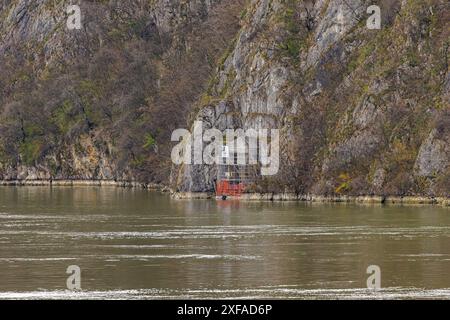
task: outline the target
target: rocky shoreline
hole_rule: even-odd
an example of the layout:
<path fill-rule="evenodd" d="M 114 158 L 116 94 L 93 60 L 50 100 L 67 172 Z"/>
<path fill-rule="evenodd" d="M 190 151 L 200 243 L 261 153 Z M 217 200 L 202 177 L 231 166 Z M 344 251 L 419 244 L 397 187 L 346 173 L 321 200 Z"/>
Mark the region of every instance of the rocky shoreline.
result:
<path fill-rule="evenodd" d="M 450 198 L 442 197 L 410 196 L 334 196 L 308 195 L 298 195 L 294 193 L 245 193 L 238 199 L 242 201 L 262 201 L 281 202 L 286 201 L 295 202 L 328 203 L 350 203 L 373 204 L 406 204 L 429 205 L 441 205 L 446 207 L 450 207 Z M 215 198 L 214 194 L 209 192 L 175 192 L 166 186 L 159 184 L 145 183 L 134 181 L 102 180 L 0 180 L 0 186 L 37 186 L 66 187 L 86 186 L 109 187 L 137 188 L 170 193 L 172 198 L 178 200 L 206 200 Z"/>
<path fill-rule="evenodd" d="M 430 205 L 440 205 L 450 207 L 450 198 L 442 197 L 409 196 L 331 196 L 309 195 L 299 195 L 292 193 L 282 193 L 278 194 L 272 193 L 248 193 L 241 196 L 238 200 L 245 201 L 293 201 L 302 202 L 325 203 L 350 203 L 373 204 L 407 204 Z M 214 198 L 214 195 L 210 193 L 205 193 L 178 192 L 172 193 L 172 197 L 176 199 L 209 199 Z"/>
<path fill-rule="evenodd" d="M 139 188 L 166 192 L 170 190 L 167 187 L 159 184 L 145 183 L 134 181 L 105 180 L 72 180 L 69 179 L 65 180 L 0 180 L 0 186 L 72 186 L 96 186 L 100 187 L 107 186 L 117 187 L 132 188 Z"/>

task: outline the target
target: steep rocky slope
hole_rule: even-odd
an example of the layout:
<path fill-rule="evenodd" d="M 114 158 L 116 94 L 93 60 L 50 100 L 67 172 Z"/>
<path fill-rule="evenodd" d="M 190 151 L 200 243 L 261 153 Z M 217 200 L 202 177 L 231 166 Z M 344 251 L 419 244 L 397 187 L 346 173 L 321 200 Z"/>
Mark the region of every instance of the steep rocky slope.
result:
<path fill-rule="evenodd" d="M 277 176 L 262 179 L 255 191 L 284 192 L 323 195 L 347 194 L 352 195 L 448 195 L 450 188 L 450 105 L 449 98 L 450 76 L 448 66 L 449 59 L 450 7 L 448 1 L 364 1 L 358 0 L 310 1 L 254 0 L 247 9 L 244 24 L 235 43 L 197 107 L 195 118 L 204 122 L 205 127 L 226 128 L 273 128 L 281 130 L 281 170 Z M 188 165 L 180 168 L 176 184 L 179 191 L 212 191 L 215 172 L 210 166 Z M 380 5 L 382 16 L 382 30 L 369 30 L 365 24 L 369 16 L 365 10 L 372 4 Z"/>
<path fill-rule="evenodd" d="M 72 1 L 36 0 L 3 0 L 0 4 L 0 93 L 0 179 L 110 179 L 168 183 L 170 172 L 172 185 L 177 191 L 212 191 L 216 168 L 202 165 L 173 167 L 170 158 L 170 133 L 176 128 L 190 127 L 197 118 L 203 120 L 206 126 L 218 128 L 277 128 L 281 134 L 281 168 L 277 176 L 263 178 L 254 191 L 310 193 L 321 195 L 339 194 L 450 195 L 450 118 L 449 29 L 450 8 L 447 0 L 241 0 L 176 0 L 79 1 L 83 16 L 83 29 L 68 31 L 65 27 L 66 18 L 65 9 Z M 381 30 L 368 30 L 366 9 L 373 4 L 380 5 L 382 17 Z"/>
<path fill-rule="evenodd" d="M 166 182 L 170 171 L 170 134 L 173 129 L 183 125 L 192 103 L 204 88 L 215 63 L 239 28 L 239 17 L 245 1 L 194 0 L 190 1 L 162 0 L 92 1 L 17 0 L 2 0 L 0 7 L 0 68 L 2 72 L 0 83 L 0 179 L 109 179 Z M 82 15 L 82 30 L 69 30 L 66 26 L 67 18 L 66 9 L 69 4 L 79 4 Z"/>

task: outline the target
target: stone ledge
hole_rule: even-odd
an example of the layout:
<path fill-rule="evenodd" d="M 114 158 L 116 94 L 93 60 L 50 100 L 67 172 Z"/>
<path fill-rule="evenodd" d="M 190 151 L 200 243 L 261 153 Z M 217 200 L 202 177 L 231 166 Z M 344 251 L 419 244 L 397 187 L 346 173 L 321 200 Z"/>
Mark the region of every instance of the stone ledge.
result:
<path fill-rule="evenodd" d="M 0 180 L 0 186 L 100 186 L 126 187 L 133 188 L 140 188 L 152 190 L 167 191 L 169 190 L 166 187 L 156 184 L 143 183 L 134 181 L 126 181 L 104 180 Z"/>
<path fill-rule="evenodd" d="M 294 193 L 282 193 L 278 194 L 266 193 L 247 193 L 240 196 L 238 200 L 245 201 L 296 201 L 305 202 L 328 203 L 349 203 L 382 204 L 412 204 L 437 205 L 450 206 L 450 198 L 440 197 L 431 197 L 409 196 L 402 197 L 392 196 L 388 197 L 380 196 L 329 196 L 307 195 L 298 195 Z M 215 198 L 214 193 L 200 192 L 172 192 L 172 198 L 177 199 L 211 199 Z M 234 198 L 228 196 L 228 199 L 233 200 Z"/>

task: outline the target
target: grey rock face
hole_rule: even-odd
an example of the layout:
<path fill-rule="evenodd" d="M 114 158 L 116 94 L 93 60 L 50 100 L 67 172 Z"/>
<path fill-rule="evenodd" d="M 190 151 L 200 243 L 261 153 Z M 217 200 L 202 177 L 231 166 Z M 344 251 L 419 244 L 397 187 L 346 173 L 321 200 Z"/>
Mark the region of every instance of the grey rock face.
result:
<path fill-rule="evenodd" d="M 368 128 L 371 126 L 381 125 L 382 112 L 374 103 L 370 101 L 367 97 L 359 106 L 355 108 L 354 112 L 352 117 L 354 122 L 355 127 L 361 130 Z"/>
<path fill-rule="evenodd" d="M 206 105 L 194 118 L 203 121 L 210 128 L 216 128 L 220 130 L 231 129 L 281 129 L 279 121 L 285 112 L 285 107 L 282 100 L 284 87 L 289 76 L 289 72 L 286 67 L 267 58 L 271 53 L 271 48 L 263 48 L 255 37 L 258 29 L 262 27 L 272 15 L 277 14 L 278 10 L 284 10 L 278 1 L 259 0 L 253 2 L 251 6 L 254 10 L 251 19 L 252 23 L 241 30 L 233 50 L 224 62 L 223 71 L 219 73 L 219 78 L 216 92 L 226 91 L 226 98 L 216 103 Z M 177 187 L 180 191 L 201 192 L 214 190 L 214 180 L 217 176 L 217 170 L 216 166 L 200 165 L 187 165 L 182 168 Z"/>
<path fill-rule="evenodd" d="M 52 165 L 45 165 L 41 164 L 33 165 L 23 165 L 13 166 L 0 164 L 0 180 L 97 180 L 134 180 L 133 176 L 129 173 L 128 169 L 119 171 L 117 166 L 105 150 L 100 149 L 95 146 L 90 138 L 82 139 L 77 151 L 75 147 L 69 148 L 68 152 L 64 154 L 52 154 L 47 157 L 46 162 Z"/>
<path fill-rule="evenodd" d="M 223 71 L 219 72 L 219 84 L 215 91 L 221 92 L 225 84 L 229 85 L 227 93 L 234 115 L 233 121 L 208 117 L 204 112 L 200 112 L 195 118 L 204 119 L 215 128 L 236 128 L 240 128 L 269 129 L 274 128 L 279 129 L 285 134 L 281 136 L 280 149 L 288 149 L 287 145 L 294 141 L 288 133 L 292 131 L 286 124 L 286 118 L 296 114 L 301 107 L 297 99 L 292 100 L 292 105 L 286 105 L 286 89 L 293 74 L 297 74 L 274 56 L 277 44 L 271 43 L 267 46 L 262 45 L 259 38 L 259 30 L 266 28 L 274 17 L 285 15 L 286 9 L 282 1 L 254 0 L 251 4 L 248 11 L 252 14 L 249 21 L 241 31 L 232 52 L 226 60 L 223 67 Z M 319 64 L 321 55 L 327 50 L 355 25 L 358 21 L 356 16 L 360 14 L 362 9 L 362 1 L 332 1 L 327 5 L 327 1 L 317 1 L 309 11 L 315 22 L 315 27 L 313 31 L 315 40 L 308 52 L 306 60 L 299 66 L 305 71 L 315 65 Z M 212 191 L 212 182 L 214 169 L 200 166 L 187 166 L 184 171 L 179 186 L 182 191 Z M 367 131 L 364 135 L 356 136 L 337 149 L 338 156 L 342 157 L 344 162 L 350 161 L 354 152 L 358 153 L 364 146 L 369 147 L 368 153 L 378 145 L 379 139 L 373 136 Z M 368 105 L 360 121 L 363 124 L 376 116 L 373 106 Z M 321 94 L 320 82 L 314 82 L 313 89 L 305 92 L 311 97 Z M 325 9 L 325 15 L 319 15 Z M 273 33 L 277 32 L 276 26 Z"/>
<path fill-rule="evenodd" d="M 450 135 L 445 136 L 441 138 L 436 138 L 437 132 L 434 128 L 430 133 L 428 137 L 424 142 L 421 147 L 415 164 L 415 170 L 417 175 L 425 177 L 435 177 L 442 173 L 449 167 L 450 163 Z"/>
<path fill-rule="evenodd" d="M 221 0 L 198 0 L 183 2 L 175 0 L 161 0 L 155 2 L 152 9 L 156 25 L 161 32 L 172 32 L 183 23 L 193 22 L 192 21 L 204 19 L 208 14 L 212 6 Z"/>
<path fill-rule="evenodd" d="M 419 132 L 433 129 L 432 116 L 423 115 L 426 103 L 421 100 L 424 93 L 419 93 L 415 81 L 421 81 L 426 65 L 417 66 L 418 60 L 408 52 L 425 50 L 427 38 L 417 36 L 417 31 L 426 28 L 418 17 L 408 22 L 399 18 L 402 10 L 420 16 L 429 14 L 429 7 L 417 12 L 406 0 L 394 4 L 388 1 L 381 1 L 384 31 L 366 30 L 367 9 L 371 2 L 362 0 L 306 1 L 287 8 L 284 1 L 253 0 L 248 7 L 245 21 L 232 50 L 217 72 L 218 78 L 211 91 L 213 98 L 206 108 L 194 115 L 193 119 L 203 119 L 210 126 L 220 128 L 278 128 L 282 133 L 281 140 L 282 162 L 298 168 L 289 168 L 281 174 L 280 193 L 289 179 L 291 190 L 294 178 L 289 172 L 305 171 L 302 180 L 307 175 L 317 182 L 309 191 L 332 192 L 343 184 L 338 175 L 348 176 L 349 191 L 352 187 L 381 194 L 390 182 L 406 185 L 418 176 L 430 177 L 442 174 L 447 170 L 449 159 L 449 135 L 442 136 L 433 131 L 425 141 L 417 143 Z M 186 166 L 178 181 L 179 191 L 212 191 L 213 168 L 206 166 Z M 281 21 L 288 19 L 287 25 L 291 27 L 296 23 L 304 23 L 308 16 L 306 35 L 292 34 L 287 37 Z M 441 91 L 444 109 L 450 105 L 448 95 L 450 84 L 447 70 Z M 404 57 L 393 62 L 391 48 L 396 43 Z M 216 117 L 221 105 L 226 105 L 231 115 Z M 293 20 L 284 13 L 296 11 L 300 20 Z M 291 57 L 279 56 L 282 47 L 287 47 Z M 421 146 L 417 156 L 408 148 L 414 148 L 413 142 Z M 389 41 L 403 36 L 409 41 L 403 42 Z M 406 166 L 410 169 L 400 174 L 396 171 Z M 372 55 L 376 50 L 383 51 L 383 55 Z M 442 113 L 431 108 L 429 114 Z M 411 123 L 411 117 L 420 124 Z M 379 36 L 383 31 L 390 35 Z M 374 45 L 371 39 L 379 39 Z M 394 8 L 398 11 L 386 13 Z M 298 153 L 292 157 L 293 150 Z"/>
<path fill-rule="evenodd" d="M 72 32 L 66 29 L 67 16 L 66 8 L 74 3 L 68 0 L 61 1 L 45 0 L 9 0 L 1 6 L 0 26 L 2 31 L 0 35 L 0 53 L 21 48 L 25 53 L 27 47 L 38 43 L 44 46 L 46 63 L 49 64 L 63 57 L 68 58 L 79 54 L 88 55 L 89 51 L 102 45 L 105 35 L 122 23 L 141 17 L 148 21 L 149 32 L 160 34 L 171 33 L 187 24 L 207 18 L 210 9 L 221 0 L 198 0 L 183 2 L 172 0 L 145 1 L 141 0 L 113 1 L 107 4 L 94 3 L 85 0 L 78 2 L 81 10 L 83 34 L 82 38 L 79 32 Z M 153 24 L 157 28 L 150 28 Z"/>
<path fill-rule="evenodd" d="M 306 68 L 316 65 L 319 62 L 320 56 L 334 44 L 341 40 L 346 33 L 357 24 L 365 10 L 364 1 L 358 0 L 337 0 L 326 3 L 323 1 L 319 1 L 315 4 L 314 11 L 316 14 L 322 10 L 326 4 L 328 4 L 324 15 L 319 21 L 318 25 L 315 30 L 314 35 L 315 41 L 313 46 L 309 49 L 306 61 Z"/>

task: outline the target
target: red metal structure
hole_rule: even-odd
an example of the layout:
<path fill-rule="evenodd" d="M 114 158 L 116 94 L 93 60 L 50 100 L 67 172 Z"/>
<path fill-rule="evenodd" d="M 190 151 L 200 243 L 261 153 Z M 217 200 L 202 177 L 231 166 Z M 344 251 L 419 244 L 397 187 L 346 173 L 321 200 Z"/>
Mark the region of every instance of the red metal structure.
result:
<path fill-rule="evenodd" d="M 216 196 L 218 197 L 222 197 L 222 198 L 230 196 L 235 197 L 240 197 L 244 191 L 245 189 L 245 184 L 242 182 L 224 179 L 219 181 L 218 181 L 216 185 Z"/>
<path fill-rule="evenodd" d="M 217 165 L 217 178 L 215 184 L 216 199 L 220 199 L 225 200 L 229 197 L 236 199 L 242 195 L 255 179 L 255 175 L 256 169 L 255 165 L 243 164 L 238 164 L 238 158 L 249 159 L 249 150 L 229 152 L 227 146 L 223 147 L 221 164 Z"/>

